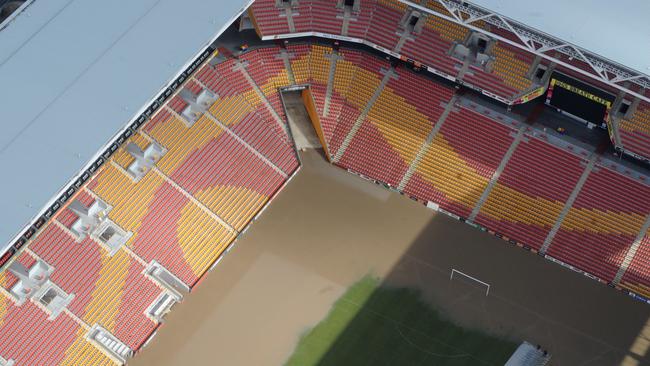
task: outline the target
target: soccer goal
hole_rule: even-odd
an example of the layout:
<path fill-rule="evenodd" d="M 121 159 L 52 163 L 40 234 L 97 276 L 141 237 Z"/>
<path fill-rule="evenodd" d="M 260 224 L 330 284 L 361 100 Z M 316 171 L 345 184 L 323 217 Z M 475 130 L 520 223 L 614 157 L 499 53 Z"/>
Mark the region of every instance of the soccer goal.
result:
<path fill-rule="evenodd" d="M 450 277 L 450 281 L 452 281 L 454 277 L 455 274 L 469 279 L 482 285 L 486 287 L 486 296 L 490 295 L 489 294 L 490 288 L 490 284 L 487 283 L 467 274 L 459 270 L 451 268 L 451 272 Z"/>

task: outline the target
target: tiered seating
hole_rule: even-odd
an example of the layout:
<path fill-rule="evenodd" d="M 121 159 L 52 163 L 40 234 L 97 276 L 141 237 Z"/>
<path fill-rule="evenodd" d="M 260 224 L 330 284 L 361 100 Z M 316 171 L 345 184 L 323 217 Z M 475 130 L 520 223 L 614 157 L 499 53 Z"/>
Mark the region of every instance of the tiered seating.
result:
<path fill-rule="evenodd" d="M 249 90 L 250 86 L 246 80 L 242 76 L 239 71 L 234 70 L 236 63 L 234 59 L 229 59 L 220 64 L 219 70 L 209 65 L 205 65 L 201 69 L 197 71 L 194 77 L 206 86 L 209 90 L 214 91 L 222 90 L 227 86 L 227 95 L 225 91 L 219 94 L 222 97 L 231 96 L 238 93 L 243 93 Z"/>
<path fill-rule="evenodd" d="M 221 115 L 230 114 L 226 117 L 229 125 L 242 121 L 252 121 L 245 126 L 236 125 L 231 127 L 239 136 L 258 150 L 288 174 L 292 173 L 298 165 L 292 146 L 289 138 L 276 121 L 269 116 L 266 107 L 261 105 L 252 105 L 248 102 L 262 102 L 256 97 L 251 97 L 253 92 L 251 88 L 243 94 L 234 94 L 228 98 L 219 98 L 210 109 L 211 113 L 221 120 Z M 273 108 L 278 114 L 282 114 L 283 108 L 280 98 L 279 88 L 290 84 L 283 62 L 279 57 L 279 50 L 275 48 L 262 48 L 250 52 L 241 57 L 248 62 L 248 72 L 262 91 Z M 231 95 L 233 91 L 228 91 L 228 86 L 222 83 L 214 90 L 220 94 Z M 267 113 L 265 118 L 259 115 L 260 108 Z M 234 102 L 235 106 L 230 106 L 231 100 Z M 254 110 L 256 113 L 248 113 Z M 258 139 L 263 137 L 264 141 Z M 255 127 L 255 131 L 250 130 Z"/>
<path fill-rule="evenodd" d="M 346 96 L 346 101 L 353 106 L 361 110 L 365 108 L 368 102 L 379 86 L 383 77 L 382 70 L 387 70 L 389 66 L 387 61 L 373 57 L 364 59 L 364 62 L 358 66 L 350 87 Z"/>
<path fill-rule="evenodd" d="M 29 268 L 36 263 L 36 259 L 30 255 L 24 252 L 19 254 L 15 261 L 27 268 Z M 4 287 L 7 291 L 16 284 L 20 280 L 10 272 L 6 272 L 4 279 Z"/>
<path fill-rule="evenodd" d="M 125 173 L 109 163 L 101 171 L 89 184 L 88 188 L 98 195 L 101 199 L 113 207 L 109 214 L 109 218 L 124 230 L 132 232 L 137 235 L 138 230 L 157 189 L 162 185 L 164 181 L 162 177 L 157 174 L 151 172 L 136 183 Z"/>
<path fill-rule="evenodd" d="M 373 106 L 366 120 L 352 142 L 352 148 L 347 150 L 342 160 L 341 165 L 392 185 L 397 186 L 437 120 L 431 120 L 425 115 L 419 112 L 401 96 L 396 94 L 390 86 L 396 85 L 405 90 L 410 88 L 414 89 L 419 86 L 415 84 L 408 85 L 409 80 L 405 78 L 390 81 Z M 442 111 L 438 103 L 436 111 L 439 115 Z M 427 101 L 435 103 L 436 99 Z M 399 73 L 400 76 L 407 73 Z"/>
<path fill-rule="evenodd" d="M 233 69 L 234 61 L 228 60 L 215 67 L 205 67 L 198 72 L 198 79 L 220 95 L 212 109 L 217 117 L 233 131 L 225 131 L 216 123 L 204 115 L 188 128 L 176 114 L 184 107 L 182 99 L 174 97 L 137 133 L 128 140 L 145 149 L 154 139 L 167 150 L 155 167 L 136 182 L 124 169 L 135 159 L 121 147 L 74 198 L 89 207 L 98 197 L 112 207 L 108 218 L 132 237 L 112 256 L 89 236 L 79 243 L 69 228 L 79 217 L 66 207 L 27 246 L 28 250 L 15 259 L 29 268 L 39 256 L 55 269 L 50 279 L 74 298 L 68 306 L 69 313 L 64 311 L 52 322 L 45 321 L 46 313 L 29 302 L 18 307 L 0 293 L 0 332 L 11 341 L 0 342 L 0 355 L 21 365 L 54 364 L 113 364 L 104 354 L 85 339 L 86 330 L 76 323 L 78 319 L 89 325 L 99 324 L 134 350 L 138 350 L 158 326 L 146 316 L 146 310 L 161 293 L 161 289 L 143 274 L 145 264 L 155 260 L 188 285 L 192 287 L 283 184 L 299 164 L 285 136 L 274 135 L 269 123 L 251 103 L 260 99 L 242 72 Z M 262 90 L 273 90 L 269 86 L 288 85 L 283 63 L 271 57 L 278 50 L 263 50 L 250 56 L 259 58 L 250 61 L 251 73 L 261 84 Z M 7 290 L 18 280 L 8 272 L 0 272 L 0 284 Z M 184 86 L 196 94 L 203 89 L 199 83 L 190 80 Z M 258 155 L 265 155 L 288 174 L 281 174 Z M 230 134 L 236 133 L 253 148 L 241 142 Z M 298 57 L 307 56 L 305 50 Z"/>
<path fill-rule="evenodd" d="M 628 150 L 648 158 L 650 158 L 650 107 L 643 101 L 632 116 L 628 119 L 621 119 L 619 125 L 619 131 L 622 142 L 624 148 Z"/>
<path fill-rule="evenodd" d="M 311 10 L 312 0 L 305 0 L 303 1 L 299 1 L 297 5 L 292 8 L 292 17 L 296 33 L 307 32 L 311 31 L 312 27 L 312 18 L 313 18 Z"/>
<path fill-rule="evenodd" d="M 5 309 L 4 320 L 0 326 L 0 332 L 3 336 L 3 342 L 0 342 L 0 356 L 6 359 L 12 359 L 16 362 L 16 366 L 72 364 L 77 365 L 115 365 L 112 361 L 91 346 L 83 337 L 83 329 L 69 316 L 62 314 L 52 321 L 47 320 L 47 314 L 30 301 L 18 307 L 10 301 Z"/>
<path fill-rule="evenodd" d="M 516 89 L 518 93 L 522 92 L 531 88 L 533 83 L 527 76 L 534 59 L 532 55 L 523 53 L 504 43 L 497 43 L 492 50 L 495 57 L 494 68 L 494 73 L 502 79 L 505 84 Z"/>
<path fill-rule="evenodd" d="M 350 52 L 344 51 L 340 53 L 343 58 L 338 60 L 336 67 L 329 110 L 326 116 L 321 109 L 319 110 L 321 117 L 321 124 L 323 127 L 325 139 L 330 145 L 338 147 L 342 140 L 338 140 L 338 144 L 334 144 L 332 140 L 333 135 L 342 112 L 342 109 L 345 103 L 345 99 L 349 91 L 357 69 L 358 62 L 361 58 L 361 54 L 357 52 Z M 326 87 L 318 85 L 312 91 L 318 107 L 322 92 L 322 102 L 324 105 L 325 91 Z M 356 121 L 358 114 L 354 117 Z"/>
<path fill-rule="evenodd" d="M 310 81 L 318 83 L 324 85 L 327 83 L 330 63 L 329 59 L 325 56 L 332 53 L 332 48 L 330 47 L 315 44 L 311 46 L 310 59 Z"/>
<path fill-rule="evenodd" d="M 464 42 L 470 32 L 467 28 L 439 17 L 431 15 L 427 17 L 426 27 L 435 30 L 441 38 L 449 42 Z M 441 5 L 436 1 L 430 0 L 426 2 L 426 7 L 439 13 L 446 14 L 449 12 Z M 475 22 L 476 26 L 480 26 L 481 22 Z"/>
<path fill-rule="evenodd" d="M 285 13 L 285 9 L 276 7 L 276 0 L 259 0 L 254 2 L 249 9 L 249 13 L 257 29 L 262 35 L 279 34 L 284 34 L 289 33 L 289 27 Z"/>
<path fill-rule="evenodd" d="M 272 113 L 264 102 L 262 96 L 253 89 L 253 85 L 248 81 L 241 70 L 235 70 L 236 62 L 230 59 L 216 65 L 215 70 L 217 75 L 216 79 L 220 79 L 212 90 L 224 96 L 242 95 L 261 117 L 263 121 L 268 121 L 271 127 L 280 138 L 282 138 L 285 144 L 290 147 L 289 137 L 285 131 L 278 123 Z M 289 85 L 286 69 L 282 71 L 277 78 L 272 77 L 264 79 L 262 73 L 258 72 L 255 76 L 263 78 L 260 80 L 273 81 L 259 86 L 263 93 L 273 94 L 273 99 L 269 101 L 270 105 L 279 116 L 283 115 L 281 104 L 275 85 Z M 281 61 L 271 61 L 275 66 L 282 65 Z M 277 54 L 277 49 L 268 52 Z"/>
<path fill-rule="evenodd" d="M 224 134 L 220 138 L 212 140 L 205 148 L 195 151 L 186 162 L 171 178 L 200 200 L 214 212 L 238 230 L 242 228 L 266 202 L 283 183 L 283 177 L 228 134 Z M 196 170 L 197 166 L 201 166 L 202 170 Z"/>
<path fill-rule="evenodd" d="M 281 139 L 278 135 L 274 133 L 271 124 L 275 121 L 265 121 L 257 113 L 249 113 L 242 120 L 233 127 L 233 132 L 262 154 L 285 173 L 290 175 L 297 168 L 299 164 L 292 147 Z"/>
<path fill-rule="evenodd" d="M 510 129 L 479 114 L 461 107 L 457 112 L 450 113 L 440 131 L 431 143 L 416 171 L 404 190 L 408 194 L 422 200 L 436 202 L 444 209 L 462 217 L 468 217 L 513 140 Z"/>
<path fill-rule="evenodd" d="M 347 36 L 356 38 L 361 39 L 365 39 L 373 17 L 375 8 L 377 7 L 377 0 L 365 0 L 361 2 L 360 7 L 358 12 L 353 12 L 350 19 L 349 23 Z"/>
<path fill-rule="evenodd" d="M 469 33 L 468 29 L 446 20 L 432 15 L 428 15 L 421 33 L 415 36 L 415 40 L 406 42 L 400 53 L 408 57 L 412 58 L 447 74 L 453 76 L 457 74 L 462 64 L 461 62 L 450 57 L 448 54 L 454 43 L 462 43 Z M 438 8 L 440 6 L 437 2 L 429 1 L 426 7 L 440 11 L 445 11 Z"/>
<path fill-rule="evenodd" d="M 444 108 L 443 104 L 451 99 L 454 89 L 444 86 L 421 75 L 405 69 L 400 68 L 396 69 L 398 75 L 398 79 L 391 79 L 387 86 L 392 89 L 419 112 L 425 115 L 433 125 L 437 122 Z"/>
<path fill-rule="evenodd" d="M 310 61 L 311 46 L 306 44 L 300 44 L 296 45 L 287 45 L 287 51 L 295 57 L 291 61 L 291 65 L 294 75 L 297 84 L 304 84 L 309 82 L 311 76 L 310 75 L 311 59 Z"/>
<path fill-rule="evenodd" d="M 157 164 L 158 168 L 166 174 L 171 175 L 176 169 L 192 151 L 200 148 L 213 139 L 224 133 L 218 125 L 207 117 L 203 116 L 188 129 L 184 123 L 179 118 L 173 118 L 163 123 L 157 124 L 155 128 L 148 133 L 168 150 L 168 151 Z"/>
<path fill-rule="evenodd" d="M 77 243 L 72 236 L 51 223 L 29 248 L 55 268 L 51 280 L 68 293 L 74 294 L 75 297 L 69 308 L 74 314 L 90 325 L 97 323 L 112 332 L 133 349 L 138 349 L 155 328 L 156 324 L 145 316 L 145 310 L 162 291 L 144 276 L 142 265 L 123 251 L 111 257 L 95 242 L 88 238 L 81 243 Z"/>
<path fill-rule="evenodd" d="M 367 32 L 366 40 L 390 50 L 394 49 L 398 42 L 400 37 L 398 33 L 400 26 L 400 22 L 405 13 L 407 6 L 394 0 L 377 0 L 372 16 L 372 20 Z"/>
<path fill-rule="evenodd" d="M 333 34 L 340 34 L 342 30 L 343 20 L 339 15 L 342 14 L 342 10 L 336 9 L 337 0 L 311 0 L 310 5 L 312 26 L 312 30 L 319 32 Z"/>
<path fill-rule="evenodd" d="M 310 60 L 312 61 L 309 66 L 311 71 L 309 80 L 311 93 L 313 97 L 316 108 L 320 116 L 321 124 L 323 128 L 326 141 L 329 141 L 336 125 L 337 114 L 330 110 L 326 115 L 324 112 L 327 84 L 331 62 L 324 56 L 332 54 L 332 48 L 315 45 L 312 47 Z M 331 102 L 330 108 L 340 106 Z M 332 95 L 334 98 L 338 91 L 333 90 Z M 344 64 L 339 60 L 337 67 Z"/>
<path fill-rule="evenodd" d="M 568 152 L 532 136 L 527 136 L 521 141 L 482 208 L 476 222 L 517 241 L 533 248 L 539 250 L 573 190 L 586 166 L 586 161 Z"/>
<path fill-rule="evenodd" d="M 408 164 L 404 160 L 387 141 L 385 137 L 375 124 L 366 119 L 346 150 L 342 158 L 339 162 L 341 166 L 351 170 L 387 183 L 393 186 L 397 186 L 408 168 Z"/>
<path fill-rule="evenodd" d="M 420 34 L 412 33 L 398 52 L 403 55 L 433 68 L 453 77 L 458 75 L 462 62 L 451 57 L 449 53 L 454 43 L 463 43 L 470 32 L 468 28 L 427 13 L 425 23 Z M 533 82 L 526 77 L 534 57 L 504 43 L 497 43 L 493 48 L 495 59 L 492 70 L 488 72 L 472 65 L 464 77 L 464 81 L 505 99 L 510 100 L 533 87 Z M 360 11 L 352 14 L 347 36 L 361 39 L 390 50 L 394 50 L 399 40 L 402 29 L 400 24 L 408 6 L 395 0 L 370 0 L 361 3 Z M 311 25 L 303 23 L 297 32 L 310 31 L 342 36 L 342 11 L 336 8 L 334 0 L 328 1 L 301 1 L 298 7 L 300 14 L 296 17 L 302 17 L 306 14 L 312 17 Z M 253 13 L 260 11 L 262 17 L 266 18 L 268 13 L 274 13 L 278 10 L 271 1 L 266 1 L 274 10 L 261 10 L 264 6 L 260 4 L 253 8 Z M 447 13 L 437 1 L 428 1 L 425 6 L 438 12 Z M 285 31 L 273 31 L 268 27 L 261 32 L 265 35 L 275 35 L 289 33 Z M 490 26 L 479 20 L 473 25 L 486 29 Z M 495 32 L 507 33 L 496 28 Z"/>
<path fill-rule="evenodd" d="M 597 166 L 581 190 L 570 212 L 564 220 L 560 230 L 551 244 L 548 254 L 607 281 L 611 281 L 619 269 L 621 263 L 650 211 L 650 187 L 644 184 L 601 166 Z"/>
<path fill-rule="evenodd" d="M 650 269 L 648 265 L 650 262 L 650 231 L 648 231 L 642 240 L 638 250 L 633 258 L 620 283 L 624 287 L 629 289 L 634 292 L 641 294 L 650 299 Z"/>
<path fill-rule="evenodd" d="M 283 115 L 283 108 L 279 92 L 279 88 L 287 86 L 291 84 L 289 80 L 288 72 L 285 68 L 283 61 L 279 57 L 279 50 L 276 48 L 261 48 L 245 54 L 242 58 L 247 57 L 257 57 L 257 61 L 251 61 L 247 68 L 253 79 L 260 88 L 266 98 L 274 109 L 279 115 Z M 263 70 L 263 74 L 258 70 L 253 74 L 254 68 Z M 285 140 L 288 142 L 288 135 Z"/>
<path fill-rule="evenodd" d="M 493 73 L 487 72 L 481 68 L 471 65 L 470 66 L 468 72 L 463 77 L 463 81 L 488 91 L 505 99 L 509 99 L 517 93 L 516 89 L 504 83 L 503 80 Z"/>
<path fill-rule="evenodd" d="M 47 314 L 30 301 L 18 306 L 11 300 L 3 295 L 0 295 L 0 331 L 5 341 L 0 342 L 0 355 L 5 359 L 13 359 L 17 365 L 56 364 L 63 364 L 76 365 L 81 364 L 114 365 L 114 363 L 84 339 L 85 331 L 66 314 L 60 314 L 55 320 L 47 320 Z M 15 278 L 8 272 L 1 272 L 0 277 L 0 285 L 6 289 L 15 283 Z M 24 252 L 17 260 L 24 265 L 30 266 L 36 261 Z"/>

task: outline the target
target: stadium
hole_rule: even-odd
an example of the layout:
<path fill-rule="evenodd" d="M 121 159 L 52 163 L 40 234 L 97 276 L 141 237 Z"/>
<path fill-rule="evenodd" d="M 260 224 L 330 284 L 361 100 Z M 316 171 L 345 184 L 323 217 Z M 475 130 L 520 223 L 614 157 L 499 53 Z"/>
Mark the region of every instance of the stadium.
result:
<path fill-rule="evenodd" d="M 551 1 L 544 4 L 506 0 L 341 0 L 167 1 L 0 1 L 0 78 L 3 82 L 0 168 L 3 173 L 0 242 L 0 366 L 69 365 L 650 365 L 650 51 L 649 4 L 633 0 L 617 12 L 608 1 Z"/>

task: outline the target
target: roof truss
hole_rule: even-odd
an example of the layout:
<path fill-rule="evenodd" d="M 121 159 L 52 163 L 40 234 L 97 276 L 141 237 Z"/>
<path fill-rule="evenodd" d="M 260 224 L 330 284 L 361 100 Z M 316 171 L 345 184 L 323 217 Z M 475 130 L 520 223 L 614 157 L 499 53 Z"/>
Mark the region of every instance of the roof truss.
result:
<path fill-rule="evenodd" d="M 641 99 L 650 102 L 650 98 L 629 89 L 623 83 L 629 82 L 634 83 L 646 89 L 650 89 L 650 76 L 630 69 L 569 43 L 502 16 L 489 10 L 464 1 L 452 0 L 430 0 L 440 5 L 444 12 L 429 8 L 408 0 L 398 0 L 402 3 L 420 11 L 445 19 L 464 26 L 472 30 L 484 33 L 493 38 L 519 48 L 603 83 Z M 519 42 L 514 41 L 476 26 L 477 21 L 482 21 L 511 32 L 518 38 Z M 555 56 L 558 52 L 567 56 L 571 59 L 577 59 L 589 66 L 588 71 L 570 64 Z"/>

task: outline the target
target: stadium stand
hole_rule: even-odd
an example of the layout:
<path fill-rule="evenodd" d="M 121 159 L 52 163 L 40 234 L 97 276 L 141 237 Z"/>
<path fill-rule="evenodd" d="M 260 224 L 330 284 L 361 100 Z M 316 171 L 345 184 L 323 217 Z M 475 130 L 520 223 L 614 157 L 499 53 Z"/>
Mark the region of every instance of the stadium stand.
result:
<path fill-rule="evenodd" d="M 191 289 L 298 169 L 299 163 L 284 117 L 280 89 L 293 84 L 308 84 L 321 120 L 326 144 L 335 164 L 389 186 L 421 202 L 429 203 L 466 220 L 476 211 L 475 223 L 535 250 L 541 250 L 549 256 L 609 283 L 650 296 L 650 278 L 647 269 L 649 237 L 646 225 L 650 211 L 650 185 L 615 169 L 600 157 L 582 187 L 578 185 L 590 155 L 566 142 L 563 146 L 531 127 L 508 122 L 503 115 L 480 108 L 452 87 L 379 56 L 356 49 L 307 43 L 293 45 L 256 47 L 235 57 L 220 56 L 203 65 L 170 100 L 119 148 L 77 194 L 14 259 L 15 268 L 0 273 L 0 332 L 42 342 L 2 342 L 0 356 L 25 364 L 119 364 L 143 346 L 161 322 L 157 307 L 167 295 L 178 301 Z M 506 85 L 510 94 L 522 92 L 533 86 L 525 77 L 532 59 L 520 59 L 511 48 L 496 43 L 493 90 Z M 55 313 L 44 298 L 16 295 L 15 289 L 28 282 L 15 269 L 49 269 L 45 279 L 62 305 Z M 272 5 L 274 12 L 256 14 L 258 29 L 281 29 L 282 12 L 294 13 L 294 8 L 277 9 L 273 1 L 254 3 L 253 13 Z M 368 3 L 374 18 L 398 22 L 405 9 L 388 0 Z M 426 24 L 421 34 L 445 40 L 449 46 L 468 35 L 450 26 L 439 32 Z M 210 102 L 195 120 L 188 120 L 187 109 L 200 108 L 195 96 L 208 94 Z M 642 110 L 623 123 L 632 131 L 642 131 L 645 123 Z M 323 15 L 335 8 L 304 8 L 309 2 L 299 2 L 296 18 L 302 10 Z M 95 234 L 85 220 L 89 216 L 111 229 Z M 383 33 L 379 42 L 398 42 L 400 35 Z M 565 216 L 560 215 L 574 193 L 578 195 Z M 549 240 L 554 225 L 559 225 L 557 234 Z M 286 51 L 290 69 L 281 57 Z M 369 25 L 368 32 L 380 32 Z"/>
<path fill-rule="evenodd" d="M 207 64 L 142 127 L 124 143 L 70 201 L 0 274 L 0 330 L 12 342 L 1 342 L 0 356 L 19 365 L 82 364 L 121 364 L 144 344 L 157 328 L 162 315 L 196 284 L 227 248 L 296 171 L 300 164 L 288 136 L 276 120 L 269 121 L 259 112 L 262 99 L 230 59 L 215 68 Z M 271 94 L 277 85 L 288 83 L 284 67 L 268 68 L 278 50 L 269 49 L 257 54 L 259 59 L 250 62 L 267 69 L 259 77 L 262 89 Z M 190 97 L 204 92 L 204 84 L 219 95 L 196 121 L 188 121 L 184 111 L 196 101 Z M 237 83 L 227 83 L 223 78 L 232 76 Z"/>
<path fill-rule="evenodd" d="M 343 148 L 337 165 L 395 188 L 422 202 L 434 202 L 441 209 L 467 219 L 475 208 L 479 208 L 475 223 L 534 250 L 540 250 L 585 171 L 591 152 L 567 143 L 559 144 L 548 134 L 523 126 L 517 142 L 518 128 L 501 115 L 477 107 L 475 103 L 460 102 L 453 97 L 453 90 L 403 67 L 394 68 L 386 61 L 361 51 L 342 47 L 337 50 L 318 44 L 289 46 L 302 53 L 291 61 L 299 83 L 309 83 L 332 157 Z M 608 282 L 613 282 L 650 209 L 644 199 L 648 185 L 605 167 L 597 164 L 550 244 L 547 255 Z M 642 292 L 648 284 L 647 278 L 640 274 L 644 265 L 639 264 L 647 250 L 642 244 L 622 276 L 621 286 Z M 605 182 L 621 188 L 620 194 L 633 198 L 623 199 L 606 193 Z M 481 207 L 480 200 L 494 179 L 493 185 Z M 577 240 L 585 247 L 579 252 L 572 248 Z M 592 203 L 600 200 L 607 206 L 597 207 Z M 609 205 L 610 200 L 616 200 L 621 206 Z M 504 170 L 497 176 L 496 171 L 501 164 Z M 385 77 L 390 68 L 395 77 Z M 596 182 L 596 177 L 608 173 Z M 548 176 L 558 177 L 549 182 Z"/>
<path fill-rule="evenodd" d="M 455 107 L 458 111 L 452 111 L 444 122 L 440 131 L 431 141 L 421 162 L 416 169 L 416 173 L 406 186 L 404 192 L 423 201 L 431 201 L 437 203 L 440 207 L 461 217 L 468 217 L 513 140 L 510 129 L 495 122 L 490 119 L 468 109 Z"/>
<path fill-rule="evenodd" d="M 623 147 L 640 155 L 646 157 L 650 157 L 650 107 L 647 103 L 643 102 L 638 105 L 638 106 L 635 112 L 628 118 L 621 118 L 619 126 L 619 131 Z"/>
<path fill-rule="evenodd" d="M 639 244 L 639 248 L 629 266 L 625 272 L 620 283 L 621 286 L 646 297 L 646 298 L 650 298 L 650 271 L 647 264 L 650 262 L 650 231 L 647 231 Z"/>
<path fill-rule="evenodd" d="M 608 282 L 613 281 L 627 250 L 638 234 L 650 210 L 650 189 L 648 185 L 632 179 L 602 166 L 597 166 L 590 175 L 567 216 L 564 220 L 561 228 L 547 252 L 551 256 L 573 265 Z M 617 186 L 616 190 L 608 189 Z"/>
<path fill-rule="evenodd" d="M 311 24 L 295 32 L 313 32 L 335 36 L 353 37 L 364 42 L 378 46 L 386 50 L 393 51 L 435 69 L 453 79 L 459 77 L 463 61 L 452 57 L 452 50 L 455 44 L 463 44 L 469 38 L 470 32 L 467 28 L 436 16 L 419 14 L 420 17 L 425 17 L 423 25 L 416 30 L 404 22 L 407 15 L 411 14 L 412 9 L 397 0 L 374 0 L 362 2 L 354 13 L 349 23 L 349 27 L 343 26 L 345 17 L 335 1 L 300 1 L 297 7 L 298 15 L 311 14 Z M 473 65 L 469 66 L 470 70 L 461 76 L 463 82 L 477 88 L 486 90 L 489 95 L 496 95 L 502 100 L 511 102 L 535 86 L 528 74 L 534 59 L 533 55 L 525 54 L 504 43 L 495 42 L 490 56 L 493 60 L 487 70 Z M 274 1 L 268 1 L 266 7 L 261 4 L 251 7 L 252 16 L 263 20 L 256 23 L 258 34 L 263 37 L 272 37 L 277 36 L 290 37 L 292 33 L 283 26 L 278 26 L 277 22 L 286 23 L 286 17 L 272 16 L 273 22 L 269 21 L 269 13 L 278 13 Z M 427 1 L 426 6 L 431 9 L 440 10 L 440 5 L 434 1 Z M 479 21 L 475 25 L 481 28 L 489 28 L 487 24 Z"/>
<path fill-rule="evenodd" d="M 533 248 L 539 250 L 578 181 L 585 166 L 585 160 L 569 152 L 530 135 L 526 135 L 525 140 L 520 143 L 481 210 L 476 222 Z M 549 180 L 550 175 L 557 178 Z"/>
<path fill-rule="evenodd" d="M 396 1 L 388 0 L 377 0 L 372 13 L 372 19 L 369 25 L 366 35 L 366 40 L 390 50 L 395 48 L 400 38 L 398 33 L 400 22 L 406 10 L 407 6 Z M 365 8 L 360 11 L 366 11 Z M 334 35 L 339 33 L 330 33 Z"/>
<path fill-rule="evenodd" d="M 266 32 L 279 34 L 286 33 L 290 31 L 286 16 L 285 9 L 276 6 L 277 2 L 276 0 L 263 0 L 259 1 L 255 1 L 248 10 L 251 15 L 251 18 L 258 29 L 262 29 Z"/>

